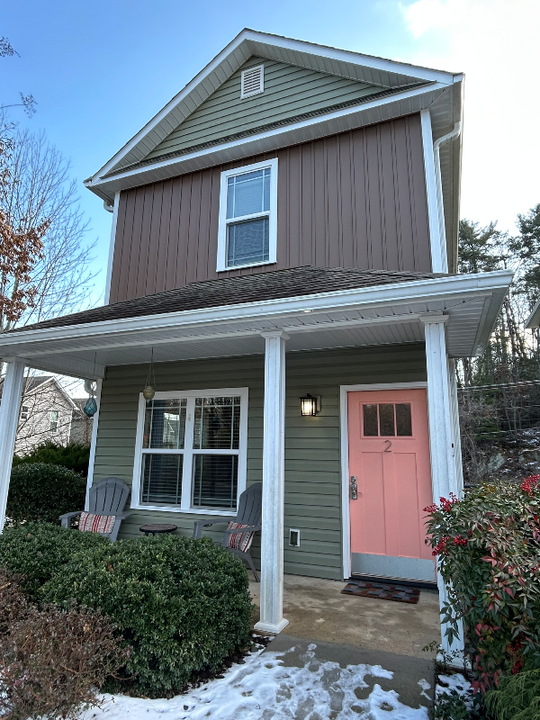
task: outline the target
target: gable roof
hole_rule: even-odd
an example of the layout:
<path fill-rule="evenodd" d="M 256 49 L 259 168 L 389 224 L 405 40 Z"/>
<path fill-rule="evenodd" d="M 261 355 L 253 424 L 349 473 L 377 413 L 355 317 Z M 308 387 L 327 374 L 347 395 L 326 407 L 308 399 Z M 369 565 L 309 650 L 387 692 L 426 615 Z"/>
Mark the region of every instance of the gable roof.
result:
<path fill-rule="evenodd" d="M 233 161 L 289 145 L 307 141 L 429 108 L 432 117 L 434 140 L 448 133 L 461 118 L 461 91 L 462 75 L 419 67 L 408 64 L 245 29 L 228 45 L 112 158 L 84 184 L 111 205 L 116 192 L 225 162 Z M 209 142 L 184 145 L 180 152 L 160 153 L 169 138 L 252 58 L 291 66 L 337 78 L 372 91 L 352 99 L 345 107 L 330 106 L 304 109 L 282 120 L 271 119 L 238 132 L 232 132 Z M 459 170 L 459 162 L 448 170 L 442 157 L 443 182 L 458 187 L 445 176 Z"/>
<path fill-rule="evenodd" d="M 24 378 L 23 389 L 23 396 L 26 397 L 42 390 L 44 385 L 50 385 L 74 410 L 75 406 L 74 400 L 67 394 L 58 381 L 53 375 L 36 375 L 34 376 L 29 376 Z M 0 378 L 0 401 L 2 397 L 3 391 L 4 378 Z"/>
<path fill-rule="evenodd" d="M 363 288 L 442 277 L 445 274 L 376 270 L 364 270 L 344 268 L 326 268 L 311 266 L 303 266 L 284 270 L 191 283 L 183 287 L 143 297 L 111 304 L 7 331 L 4 336 L 24 331 L 60 327 L 194 310 L 310 295 L 347 289 Z"/>

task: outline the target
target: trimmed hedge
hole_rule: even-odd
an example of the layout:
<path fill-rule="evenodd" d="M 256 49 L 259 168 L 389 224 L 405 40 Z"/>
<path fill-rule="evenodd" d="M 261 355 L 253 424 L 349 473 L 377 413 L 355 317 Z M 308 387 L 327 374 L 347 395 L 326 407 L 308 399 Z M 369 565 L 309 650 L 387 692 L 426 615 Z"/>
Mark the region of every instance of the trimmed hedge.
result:
<path fill-rule="evenodd" d="M 39 593 L 42 602 L 54 602 L 67 608 L 72 601 L 101 611 L 117 624 L 126 642 L 132 649 L 125 670 L 125 677 L 132 677 L 132 693 L 153 697 L 170 696 L 181 690 L 191 677 L 203 671 L 215 672 L 231 654 L 244 649 L 249 643 L 252 605 L 249 593 L 247 572 L 240 561 L 208 538 L 196 540 L 170 535 L 162 537 L 121 540 L 114 543 L 99 543 L 78 553 L 47 581 Z"/>
<path fill-rule="evenodd" d="M 5 566 L 10 573 L 24 577 L 20 585 L 30 600 L 36 601 L 39 588 L 56 573 L 62 574 L 64 566 L 78 554 L 100 545 L 110 545 L 110 541 L 102 536 L 93 533 L 76 531 L 45 523 L 30 522 L 22 526 L 6 528 L 0 538 L 0 567 Z"/>
<path fill-rule="evenodd" d="M 46 441 L 35 447 L 33 451 L 23 456 L 19 456 L 15 455 L 13 459 L 13 467 L 23 464 L 43 463 L 63 466 L 76 472 L 82 474 L 85 478 L 88 473 L 90 447 L 81 443 L 77 443 L 73 442 L 66 445 L 61 445 L 52 441 Z"/>
<path fill-rule="evenodd" d="M 86 484 L 85 478 L 77 472 L 61 466 L 43 463 L 23 463 L 12 469 L 7 505 L 6 515 L 15 522 L 32 521 L 58 523 L 60 514 L 83 509 L 85 500 Z"/>

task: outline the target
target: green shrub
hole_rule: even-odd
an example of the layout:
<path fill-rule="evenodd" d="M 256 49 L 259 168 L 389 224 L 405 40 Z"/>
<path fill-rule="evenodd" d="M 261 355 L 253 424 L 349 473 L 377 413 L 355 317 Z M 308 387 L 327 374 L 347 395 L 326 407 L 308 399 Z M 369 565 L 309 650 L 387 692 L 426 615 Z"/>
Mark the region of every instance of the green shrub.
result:
<path fill-rule="evenodd" d="M 109 620 L 97 612 L 73 608 L 65 612 L 54 606 L 47 606 L 40 609 L 26 601 L 13 578 L 0 569 L 0 672 L 0 685 L 5 692 L 0 692 L 0 716 L 16 720 L 25 720 L 30 717 L 51 718 L 78 718 L 81 710 L 99 704 L 95 693 L 109 674 L 116 672 L 125 661 L 127 650 L 121 648 L 121 642 L 114 634 L 114 629 Z"/>
<path fill-rule="evenodd" d="M 88 468 L 90 451 L 90 447 L 81 443 L 69 443 L 65 446 L 51 441 L 45 441 L 36 447 L 33 451 L 26 455 L 22 456 L 14 456 L 13 461 L 13 466 L 15 467 L 21 464 L 43 463 L 63 466 L 76 472 L 82 474 L 85 478 L 88 473 Z"/>
<path fill-rule="evenodd" d="M 5 566 L 10 573 L 24 576 L 22 587 L 31 600 L 37 600 L 37 590 L 56 573 L 62 573 L 64 565 L 77 554 L 89 548 L 106 544 L 110 545 L 110 540 L 93 533 L 76 531 L 45 523 L 29 523 L 22 526 L 6 528 L 0 538 L 0 567 Z"/>
<path fill-rule="evenodd" d="M 494 689 L 487 692 L 485 697 L 486 705 L 495 720 L 538 720 L 540 716 L 540 669 L 525 671 L 515 675 L 501 678 L 498 689 Z"/>
<path fill-rule="evenodd" d="M 457 620 L 462 619 L 466 629 L 466 649 L 477 676 L 474 687 L 483 691 L 498 684 L 501 675 L 519 673 L 525 662 L 540 654 L 540 495 L 539 476 L 532 476 L 519 485 L 513 483 L 485 484 L 473 490 L 462 500 L 441 498 L 441 506 L 433 505 L 425 510 L 429 512 L 428 529 L 442 575 L 447 583 L 449 598 L 443 610 L 443 620 L 450 625 L 447 632 L 451 640 L 458 627 Z"/>
<path fill-rule="evenodd" d="M 156 538 L 122 540 L 112 543 L 100 544 L 76 555 L 42 587 L 40 596 L 43 601 L 57 603 L 67 607 L 71 601 L 93 608 L 99 608 L 119 626 L 125 640 L 133 649 L 125 668 L 126 674 L 133 677 L 132 690 L 135 694 L 157 697 L 168 696 L 181 690 L 190 677 L 201 671 L 215 672 L 228 656 L 244 648 L 249 642 L 251 611 L 247 572 L 239 560 L 207 538 L 196 540 L 170 535 Z"/>
<path fill-rule="evenodd" d="M 42 463 L 28 464 L 24 463 L 12 469 L 6 512 L 7 517 L 17 522 L 33 520 L 58 523 L 60 515 L 71 511 L 82 510 L 84 506 L 86 487 L 86 480 L 80 474 L 61 466 Z"/>

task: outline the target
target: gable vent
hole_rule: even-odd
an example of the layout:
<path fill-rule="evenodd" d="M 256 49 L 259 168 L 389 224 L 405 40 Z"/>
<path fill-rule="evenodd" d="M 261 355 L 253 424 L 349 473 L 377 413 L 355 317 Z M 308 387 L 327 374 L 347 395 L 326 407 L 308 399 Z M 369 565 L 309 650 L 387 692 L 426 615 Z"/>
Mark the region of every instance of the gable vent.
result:
<path fill-rule="evenodd" d="M 243 71 L 241 75 L 241 98 L 245 98 L 257 94 L 264 92 L 264 65 L 253 67 Z"/>

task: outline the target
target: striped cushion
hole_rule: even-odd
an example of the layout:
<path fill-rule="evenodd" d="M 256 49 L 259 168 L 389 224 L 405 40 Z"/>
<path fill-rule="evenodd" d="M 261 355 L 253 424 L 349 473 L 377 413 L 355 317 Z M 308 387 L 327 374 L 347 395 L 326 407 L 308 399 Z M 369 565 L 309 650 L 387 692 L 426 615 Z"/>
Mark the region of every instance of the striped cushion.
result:
<path fill-rule="evenodd" d="M 79 519 L 79 530 L 85 532 L 94 532 L 102 534 L 111 534 L 113 527 L 117 516 L 100 515 L 82 512 Z"/>
<path fill-rule="evenodd" d="M 249 532 L 231 534 L 228 538 L 227 547 L 237 549 L 244 553 L 249 549 L 254 535 L 254 530 Z M 240 528 L 249 527 L 249 525 L 241 524 L 232 522 L 228 522 L 228 530 Z"/>

